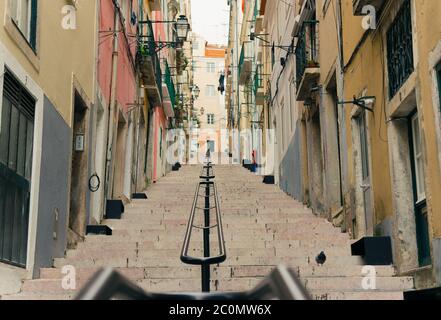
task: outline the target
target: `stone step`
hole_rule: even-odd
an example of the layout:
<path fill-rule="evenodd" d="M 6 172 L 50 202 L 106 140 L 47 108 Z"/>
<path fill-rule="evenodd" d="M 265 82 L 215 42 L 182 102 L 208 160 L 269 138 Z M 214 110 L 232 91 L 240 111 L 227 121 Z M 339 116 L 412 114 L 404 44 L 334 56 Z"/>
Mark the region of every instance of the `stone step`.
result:
<path fill-rule="evenodd" d="M 414 288 L 413 279 L 409 277 L 395 277 L 397 271 L 391 266 L 375 266 L 377 290 L 363 290 L 364 268 L 362 258 L 351 256 L 349 235 L 343 233 L 329 222 L 313 214 L 311 210 L 284 193 L 275 185 L 262 184 L 263 177 L 251 173 L 240 166 L 215 166 L 216 182 L 223 222 L 228 259 L 220 265 L 211 267 L 211 288 L 213 292 L 244 291 L 252 289 L 279 264 L 290 266 L 310 291 L 313 298 L 319 300 L 356 299 L 403 299 L 402 291 Z M 73 250 L 68 250 L 66 258 L 54 259 L 54 268 L 42 268 L 40 274 L 40 279 L 24 281 L 21 294 L 7 298 L 50 299 L 68 299 L 73 297 L 75 290 L 64 290 L 61 285 L 63 277 L 62 267 L 66 265 L 76 266 L 77 287 L 84 285 L 101 267 L 112 267 L 148 292 L 201 292 L 201 270 L 199 266 L 189 266 L 180 261 L 181 248 L 185 233 L 196 187 L 203 166 L 193 166 L 185 166 L 178 172 L 171 173 L 146 190 L 148 200 L 133 200 L 125 206 L 125 212 L 121 220 L 106 220 L 101 223 L 112 228 L 113 236 L 100 236 L 90 235 Z M 202 231 L 194 230 L 189 254 L 202 257 Z M 323 250 L 328 257 L 324 265 L 318 265 L 314 259 Z M 218 245 L 215 231 L 212 231 L 210 247 L 214 253 Z M 204 215 L 196 214 L 195 224 L 201 224 Z M 213 213 L 211 220 L 216 221 Z"/>
<path fill-rule="evenodd" d="M 340 232 L 330 224 L 312 222 L 312 223 L 303 223 L 301 230 L 296 226 L 290 226 L 289 223 L 277 225 L 257 224 L 248 228 L 242 228 L 238 229 L 231 223 L 224 226 L 225 233 L 233 232 L 237 234 L 246 235 L 260 234 L 264 233 L 271 234 L 282 234 L 291 235 L 307 233 L 318 233 L 322 235 L 335 234 Z M 141 233 L 161 234 L 171 232 L 179 232 L 186 231 L 186 224 L 183 223 L 179 224 L 155 225 L 142 225 L 134 226 L 132 225 L 128 227 L 124 224 L 114 225 L 112 227 L 112 235 L 116 236 L 123 235 L 131 235 L 136 236 Z"/>
<path fill-rule="evenodd" d="M 23 293 L 19 293 L 21 294 L 2 296 L 1 295 L 0 300 L 21 301 L 56 301 L 71 300 L 74 298 L 74 294 L 52 294 L 48 293 L 44 294 L 37 294 Z"/>
<path fill-rule="evenodd" d="M 277 253 L 289 252 L 288 256 L 292 256 L 292 252 L 296 252 L 298 256 L 312 255 L 317 254 L 323 250 L 326 254 L 335 256 L 350 255 L 350 245 L 340 245 L 329 246 L 329 243 L 322 242 L 322 246 L 300 246 L 300 242 L 296 243 L 292 243 L 290 247 L 281 245 L 277 241 L 257 242 L 250 241 L 244 242 L 233 242 L 229 241 L 226 245 L 227 249 L 229 255 L 239 255 L 241 254 L 248 255 L 247 251 L 262 249 L 271 249 Z M 176 241 L 160 241 L 120 242 L 117 241 L 113 242 L 86 242 L 78 244 L 77 250 L 72 251 L 100 251 L 107 252 L 112 251 L 116 252 L 133 251 L 147 252 L 151 250 L 168 250 L 173 249 L 178 250 Z M 192 241 L 191 248 L 202 248 L 204 243 L 202 241 Z M 218 241 L 214 240 L 210 242 L 210 246 L 214 251 L 218 246 Z M 68 255 L 71 254 L 69 250 Z"/>
<path fill-rule="evenodd" d="M 54 266 L 58 268 L 63 266 L 70 265 L 77 267 L 110 267 L 114 268 L 135 267 L 183 266 L 179 256 L 172 257 L 168 256 L 159 258 L 151 256 L 147 258 L 127 258 L 123 257 L 99 258 L 58 258 L 54 259 Z M 284 264 L 293 267 L 297 267 L 316 266 L 315 257 L 277 257 L 279 256 L 269 257 L 250 256 L 242 257 L 227 257 L 227 260 L 222 264 L 223 266 L 270 265 L 275 265 Z M 360 257 L 343 256 L 338 257 L 328 257 L 326 266 L 333 267 L 339 267 L 343 268 L 348 265 L 362 265 L 363 263 Z"/>
<path fill-rule="evenodd" d="M 139 245 L 136 249 L 110 249 L 106 250 L 90 248 L 83 248 L 75 250 L 68 250 L 66 257 L 69 259 L 106 259 L 116 257 L 132 259 L 172 257 L 180 257 L 181 252 L 181 248 L 171 249 L 166 249 L 162 248 L 158 249 L 145 247 L 143 245 Z M 306 256 L 313 257 L 320 253 L 319 249 L 311 249 L 305 250 L 295 249 L 281 250 L 273 248 L 256 248 L 252 249 L 246 248 L 233 248 L 227 247 L 227 255 L 232 258 L 237 257 L 243 258 L 248 257 L 279 257 L 302 258 Z M 341 257 L 346 257 L 350 256 L 350 252 L 347 250 L 340 250 L 328 249 L 326 254 L 334 259 Z M 192 246 L 189 251 L 189 254 L 196 257 L 203 257 L 203 245 L 199 246 Z M 214 254 L 218 247 L 217 243 L 212 243 L 211 249 Z"/>
<path fill-rule="evenodd" d="M 314 290 L 310 292 L 310 294 L 312 299 L 315 300 L 403 300 L 403 291 L 379 291 L 357 292 L 353 292 L 349 291 L 343 292 L 330 292 L 326 290 Z"/>
<path fill-rule="evenodd" d="M 167 266 L 163 267 L 120 268 L 115 269 L 124 276 L 132 280 L 151 279 L 184 278 L 200 278 L 201 271 L 199 266 L 193 266 L 171 267 Z M 237 266 L 229 267 L 221 265 L 221 266 L 211 266 L 212 279 L 251 277 L 266 277 L 276 266 L 268 265 L 252 266 Z M 345 276 L 352 277 L 359 277 L 363 275 L 362 266 L 347 266 L 343 268 L 339 268 L 323 266 L 314 266 L 310 267 L 302 267 L 293 269 L 299 277 L 307 278 L 316 277 L 341 277 Z M 62 279 L 65 275 L 60 268 L 43 268 L 40 272 L 40 279 Z M 101 269 L 96 267 L 94 268 L 76 268 L 75 273 L 76 279 L 89 279 Z M 395 268 L 387 266 L 377 266 L 376 271 L 377 277 L 391 277 L 395 275 Z"/>
<path fill-rule="evenodd" d="M 379 290 L 390 291 L 399 291 L 408 290 L 414 288 L 413 278 L 409 277 L 377 277 L 375 289 L 369 290 L 363 288 L 363 277 L 348 277 L 320 277 L 302 278 L 305 284 L 306 290 L 327 290 L 328 292 L 339 291 L 351 291 L 355 292 L 372 291 L 374 292 Z"/>

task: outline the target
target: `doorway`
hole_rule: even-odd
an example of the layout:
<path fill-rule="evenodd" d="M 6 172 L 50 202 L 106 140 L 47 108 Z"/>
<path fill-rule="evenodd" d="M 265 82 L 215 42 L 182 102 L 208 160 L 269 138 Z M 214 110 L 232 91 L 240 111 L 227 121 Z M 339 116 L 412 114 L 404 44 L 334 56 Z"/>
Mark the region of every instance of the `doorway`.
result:
<path fill-rule="evenodd" d="M 87 220 L 86 199 L 87 193 L 88 157 L 87 146 L 88 136 L 87 127 L 88 110 L 86 104 L 79 94 L 75 91 L 74 105 L 72 161 L 71 174 L 71 191 L 69 221 L 69 234 L 68 238 L 69 246 L 79 241 L 84 237 Z"/>
<path fill-rule="evenodd" d="M 371 174 L 370 163 L 370 157 L 368 137 L 368 131 L 366 115 L 366 110 L 361 110 L 359 114 L 356 118 L 356 121 L 358 129 L 359 157 L 359 172 L 360 176 L 359 183 L 360 183 L 358 187 L 361 195 L 361 205 L 365 224 L 364 231 L 366 236 L 372 236 L 374 233 L 372 197 Z"/>
<path fill-rule="evenodd" d="M 412 179 L 413 193 L 415 216 L 417 245 L 418 249 L 418 262 L 421 267 L 426 266 L 431 264 L 430 245 L 430 241 L 427 212 L 424 164 L 422 143 L 418 112 L 416 111 L 409 116 L 409 132 L 410 154 L 412 173 Z"/>
<path fill-rule="evenodd" d="M 309 126 L 308 141 L 309 163 L 311 164 L 309 167 L 309 175 L 310 181 L 309 186 L 311 205 L 315 214 L 320 215 L 324 213 L 323 190 L 324 183 L 323 174 L 323 161 L 322 142 L 321 119 L 319 110 L 317 105 L 313 105 L 310 111 L 311 115 Z"/>
<path fill-rule="evenodd" d="M 215 141 L 211 140 L 207 140 L 207 151 L 210 150 L 210 152 L 213 156 L 215 152 Z"/>
<path fill-rule="evenodd" d="M 0 261 L 21 267 L 26 268 L 30 194 L 34 130 L 35 100 L 7 68 L 4 77 L 3 102 L 1 108 L 0 139 Z"/>

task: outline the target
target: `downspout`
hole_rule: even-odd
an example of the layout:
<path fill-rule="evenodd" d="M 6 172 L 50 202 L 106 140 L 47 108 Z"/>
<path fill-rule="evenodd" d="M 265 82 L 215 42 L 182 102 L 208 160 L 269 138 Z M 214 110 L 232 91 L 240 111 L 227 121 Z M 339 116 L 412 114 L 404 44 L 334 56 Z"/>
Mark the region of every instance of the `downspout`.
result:
<path fill-rule="evenodd" d="M 238 114 L 236 120 L 237 127 L 238 129 L 236 133 L 237 135 L 237 144 L 238 148 L 237 152 L 239 153 L 239 162 L 242 163 L 241 139 L 241 121 L 242 121 L 240 97 L 239 73 L 239 63 L 240 57 L 239 50 L 238 23 L 238 15 L 239 11 L 238 6 L 238 0 L 236 0 L 235 13 L 235 57 L 236 61 L 235 65 L 236 95 L 237 110 Z"/>
<path fill-rule="evenodd" d="M 119 21 L 118 17 L 119 11 L 119 5 L 117 0 L 112 0 L 114 7 L 114 32 L 112 60 L 111 90 L 110 94 L 109 109 L 108 125 L 107 130 L 107 140 L 106 163 L 106 177 L 105 192 L 107 199 L 112 198 L 113 194 L 113 188 L 111 187 L 113 184 L 113 154 L 114 134 L 114 130 L 115 124 L 114 124 L 116 105 L 116 92 L 117 86 L 118 64 L 118 47 Z"/>
<path fill-rule="evenodd" d="M 345 202 L 345 197 L 349 191 L 348 176 L 348 155 L 347 153 L 348 147 L 346 143 L 347 140 L 346 119 L 345 109 L 338 107 L 337 110 L 337 114 L 340 132 L 341 136 L 340 135 L 341 165 L 341 175 L 343 206 L 344 208 L 347 204 Z M 344 55 L 343 28 L 342 1 L 338 0 L 337 3 L 337 13 L 336 13 L 338 29 L 338 47 L 339 61 L 337 79 L 337 93 L 339 102 L 344 100 L 344 90 L 345 86 L 344 77 L 345 68 Z M 347 217 L 344 213 L 343 218 L 343 225 L 346 230 L 348 224 Z"/>

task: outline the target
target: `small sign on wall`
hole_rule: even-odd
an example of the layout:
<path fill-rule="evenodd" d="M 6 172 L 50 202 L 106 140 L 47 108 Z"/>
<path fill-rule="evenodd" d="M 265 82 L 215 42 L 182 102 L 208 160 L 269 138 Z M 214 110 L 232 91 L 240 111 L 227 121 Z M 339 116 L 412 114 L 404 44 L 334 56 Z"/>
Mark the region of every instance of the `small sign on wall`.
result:
<path fill-rule="evenodd" d="M 75 151 L 78 152 L 83 152 L 84 150 L 84 134 L 76 134 L 75 137 Z"/>

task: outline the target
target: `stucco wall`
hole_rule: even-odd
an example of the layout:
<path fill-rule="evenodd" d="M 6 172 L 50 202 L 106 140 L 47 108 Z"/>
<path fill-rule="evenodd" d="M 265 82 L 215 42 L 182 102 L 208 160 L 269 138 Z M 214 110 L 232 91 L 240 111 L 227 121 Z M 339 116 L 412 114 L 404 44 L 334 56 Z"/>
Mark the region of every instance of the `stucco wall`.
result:
<path fill-rule="evenodd" d="M 128 104 L 133 104 L 136 96 L 136 79 L 129 52 L 134 58 L 136 47 L 133 43 L 133 38 L 124 38 L 123 33 L 118 33 L 118 60 L 117 75 L 116 98 L 119 104 L 125 112 L 129 109 Z M 102 32 L 100 35 L 99 48 L 98 71 L 98 81 L 106 101 L 110 101 L 111 89 L 112 67 L 113 45 L 114 35 L 109 32 Z M 104 0 L 100 0 L 100 30 L 105 31 L 114 30 L 114 6 L 112 1 Z M 128 34 L 136 34 L 136 29 L 127 18 L 125 25 Z M 136 1 L 133 3 L 135 12 L 137 12 Z M 123 26 L 119 24 L 120 30 Z"/>
<path fill-rule="evenodd" d="M 68 216 L 68 202 L 70 166 L 71 144 L 71 138 L 72 134 L 68 125 L 56 110 L 53 104 L 45 96 L 44 100 L 43 117 L 43 132 L 42 155 L 40 172 L 39 201 L 37 227 L 37 238 L 36 242 L 34 275 L 38 275 L 40 267 L 51 267 L 53 262 L 53 258 L 64 256 L 67 240 L 67 232 L 66 228 Z M 55 240 L 53 232 L 57 232 Z M 58 212 L 58 219 L 56 219 L 56 212 Z"/>
<path fill-rule="evenodd" d="M 0 39 L 3 43 L 31 77 L 38 83 L 66 122 L 70 125 L 72 120 L 72 74 L 74 74 L 84 90 L 87 97 L 92 98 L 95 78 L 94 73 L 95 69 L 96 17 L 97 1 L 82 1 L 77 11 L 77 30 L 66 30 L 62 28 L 62 8 L 69 3 L 64 0 L 38 0 L 37 55 L 33 55 L 34 65 L 28 58 L 17 44 L 23 44 L 23 39 L 15 34 L 11 34 L 5 27 L 10 20 L 5 13 L 7 8 L 7 0 L 2 0 L 0 4 Z"/>
<path fill-rule="evenodd" d="M 285 192 L 301 202 L 303 202 L 303 192 L 302 173 L 300 143 L 300 133 L 299 126 L 296 126 L 295 132 L 289 144 L 287 153 L 286 153 L 281 162 L 280 169 L 280 180 L 279 185 Z"/>

